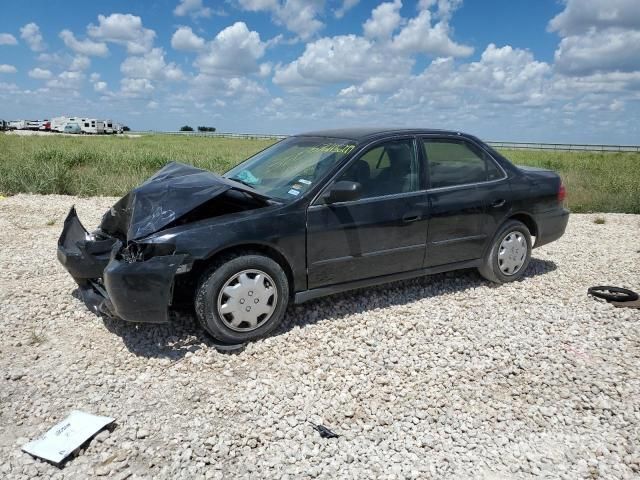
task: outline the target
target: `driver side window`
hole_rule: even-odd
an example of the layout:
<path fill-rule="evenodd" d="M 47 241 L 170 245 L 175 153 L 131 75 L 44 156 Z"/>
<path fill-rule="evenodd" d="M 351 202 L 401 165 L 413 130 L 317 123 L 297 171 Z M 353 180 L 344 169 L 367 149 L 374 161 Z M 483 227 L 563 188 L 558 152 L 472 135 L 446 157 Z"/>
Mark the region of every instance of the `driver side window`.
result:
<path fill-rule="evenodd" d="M 362 188 L 361 198 L 365 198 L 417 191 L 420 189 L 420 166 L 415 154 L 414 143 L 412 139 L 403 139 L 379 144 L 366 152 L 353 162 L 343 174 L 336 180 L 357 182 L 361 184 Z"/>

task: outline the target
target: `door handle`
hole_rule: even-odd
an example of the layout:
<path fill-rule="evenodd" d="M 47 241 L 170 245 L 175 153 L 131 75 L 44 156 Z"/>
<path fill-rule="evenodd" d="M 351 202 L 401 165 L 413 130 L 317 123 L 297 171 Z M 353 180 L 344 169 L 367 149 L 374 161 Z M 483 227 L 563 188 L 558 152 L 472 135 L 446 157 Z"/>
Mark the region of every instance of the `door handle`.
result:
<path fill-rule="evenodd" d="M 405 223 L 409 223 L 417 221 L 421 218 L 420 215 L 414 214 L 407 214 L 402 217 L 402 221 Z"/>
<path fill-rule="evenodd" d="M 506 201 L 505 199 L 499 199 L 497 200 L 496 200 L 491 203 L 491 207 L 495 208 L 499 208 L 505 205 Z"/>

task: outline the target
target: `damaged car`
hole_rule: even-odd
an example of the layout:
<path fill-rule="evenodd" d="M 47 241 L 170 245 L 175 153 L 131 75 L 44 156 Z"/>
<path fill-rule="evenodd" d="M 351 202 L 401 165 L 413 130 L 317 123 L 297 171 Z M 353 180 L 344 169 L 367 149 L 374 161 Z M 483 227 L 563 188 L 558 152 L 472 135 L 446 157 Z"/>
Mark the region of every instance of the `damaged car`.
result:
<path fill-rule="evenodd" d="M 58 259 L 79 285 L 84 301 L 94 312 L 133 322 L 167 323 L 171 310 L 183 306 L 192 308 L 204 329 L 222 344 L 235 345 L 267 335 L 281 323 L 289 302 L 298 303 L 337 292 L 451 270 L 476 267 L 486 279 L 500 284 L 520 279 L 527 269 L 532 249 L 558 239 L 565 231 L 569 213 L 564 206 L 565 189 L 559 176 L 553 171 L 517 166 L 472 135 L 451 131 L 408 129 L 350 129 L 314 132 L 290 137 L 272 145 L 222 175 L 179 163 L 170 163 L 106 211 L 97 230 L 89 233 L 71 208 L 58 243 Z"/>

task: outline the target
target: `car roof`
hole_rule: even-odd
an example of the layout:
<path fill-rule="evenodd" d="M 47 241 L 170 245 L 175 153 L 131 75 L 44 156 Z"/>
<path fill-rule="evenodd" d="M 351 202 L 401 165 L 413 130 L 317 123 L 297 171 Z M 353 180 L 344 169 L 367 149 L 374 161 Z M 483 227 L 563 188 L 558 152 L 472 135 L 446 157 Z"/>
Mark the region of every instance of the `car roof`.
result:
<path fill-rule="evenodd" d="M 354 140 L 359 142 L 376 138 L 405 134 L 429 134 L 456 135 L 466 137 L 471 137 L 471 135 L 456 131 L 435 129 L 415 128 L 383 128 L 363 127 L 361 128 L 355 128 L 333 129 L 315 131 L 302 133 L 294 136 L 306 136 L 336 138 Z"/>

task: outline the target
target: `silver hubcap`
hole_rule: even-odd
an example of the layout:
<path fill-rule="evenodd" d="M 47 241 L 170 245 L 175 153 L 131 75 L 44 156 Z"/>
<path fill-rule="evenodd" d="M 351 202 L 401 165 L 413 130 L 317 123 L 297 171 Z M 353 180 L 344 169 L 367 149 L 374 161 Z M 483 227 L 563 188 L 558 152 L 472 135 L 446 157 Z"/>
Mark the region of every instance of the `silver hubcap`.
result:
<path fill-rule="evenodd" d="M 498 265 L 502 273 L 506 275 L 513 275 L 519 271 L 525 262 L 528 248 L 526 240 L 523 234 L 518 231 L 511 231 L 503 239 L 500 245 L 498 255 Z"/>
<path fill-rule="evenodd" d="M 232 276 L 223 286 L 218 297 L 217 305 L 219 316 L 231 330 L 244 332 L 254 330 L 266 322 L 273 315 L 277 302 L 277 291 L 274 282 L 270 276 L 263 271 L 250 269 L 242 271 Z"/>

